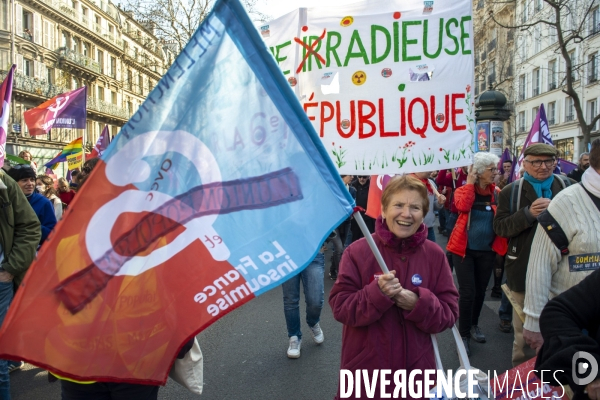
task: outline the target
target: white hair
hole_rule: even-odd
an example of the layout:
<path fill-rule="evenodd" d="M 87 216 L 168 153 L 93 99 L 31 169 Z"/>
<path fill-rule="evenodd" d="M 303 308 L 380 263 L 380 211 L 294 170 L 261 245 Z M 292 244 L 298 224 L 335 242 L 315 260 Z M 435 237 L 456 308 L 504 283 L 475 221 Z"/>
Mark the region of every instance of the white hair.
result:
<path fill-rule="evenodd" d="M 482 174 L 490 165 L 497 166 L 499 162 L 499 157 L 491 153 L 487 152 L 477 152 L 474 156 L 473 168 L 477 174 Z"/>

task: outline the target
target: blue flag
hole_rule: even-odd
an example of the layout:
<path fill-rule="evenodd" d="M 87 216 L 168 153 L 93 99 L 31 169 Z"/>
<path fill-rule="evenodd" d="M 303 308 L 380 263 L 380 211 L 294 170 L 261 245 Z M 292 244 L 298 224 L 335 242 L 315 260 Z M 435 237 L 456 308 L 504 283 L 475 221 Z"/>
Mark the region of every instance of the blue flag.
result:
<path fill-rule="evenodd" d="M 220 0 L 165 75 L 107 149 L 74 200 L 68 214 L 39 252 L 0 331 L 0 353 L 39 365 L 63 377 L 84 380 L 164 384 L 171 364 L 182 344 L 227 313 L 295 275 L 311 262 L 331 230 L 352 215 L 354 203 L 297 99 L 238 0 Z"/>

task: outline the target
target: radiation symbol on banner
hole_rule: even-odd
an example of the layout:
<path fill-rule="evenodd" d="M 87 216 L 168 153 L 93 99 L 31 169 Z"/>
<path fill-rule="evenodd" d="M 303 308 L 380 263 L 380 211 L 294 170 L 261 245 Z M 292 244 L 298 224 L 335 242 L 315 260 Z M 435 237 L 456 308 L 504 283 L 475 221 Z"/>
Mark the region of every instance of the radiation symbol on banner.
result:
<path fill-rule="evenodd" d="M 359 86 L 364 84 L 366 81 L 366 77 L 367 79 L 366 73 L 363 71 L 358 71 L 354 73 L 352 77 L 352 81 L 355 85 Z"/>
<path fill-rule="evenodd" d="M 352 16 L 346 16 L 341 20 L 340 24 L 342 27 L 346 27 L 352 25 L 352 24 L 354 21 L 354 20 Z"/>

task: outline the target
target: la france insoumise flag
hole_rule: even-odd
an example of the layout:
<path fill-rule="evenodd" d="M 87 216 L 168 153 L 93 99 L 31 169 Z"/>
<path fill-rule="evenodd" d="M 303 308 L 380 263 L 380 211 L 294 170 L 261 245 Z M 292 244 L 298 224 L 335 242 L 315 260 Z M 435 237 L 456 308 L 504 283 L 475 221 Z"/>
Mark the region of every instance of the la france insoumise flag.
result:
<path fill-rule="evenodd" d="M 272 54 L 303 106 L 340 173 L 356 175 L 394 174 L 443 169 L 471 164 L 474 136 L 474 105 L 473 86 L 474 72 L 472 14 L 472 1 L 370 0 L 341 6 L 304 8 L 293 11 L 261 27 L 260 31 Z"/>
<path fill-rule="evenodd" d="M 27 361 L 63 376 L 79 380 L 112 381 L 163 384 L 176 353 L 187 340 L 225 314 L 300 272 L 312 260 L 330 231 L 353 212 L 353 202 L 303 110 L 238 0 L 220 0 L 146 101 L 115 138 L 32 265 L 11 306 L 0 333 L 0 356 Z"/>

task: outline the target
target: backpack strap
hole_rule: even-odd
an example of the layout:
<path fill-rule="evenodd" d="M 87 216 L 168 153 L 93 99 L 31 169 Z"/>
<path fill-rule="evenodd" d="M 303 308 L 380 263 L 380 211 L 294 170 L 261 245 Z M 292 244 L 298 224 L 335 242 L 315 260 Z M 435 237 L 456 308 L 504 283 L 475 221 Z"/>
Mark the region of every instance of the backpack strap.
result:
<path fill-rule="evenodd" d="M 515 212 L 519 210 L 520 206 L 520 202 L 522 190 L 522 178 L 513 182 L 511 186 L 511 194 L 510 209 L 510 213 L 511 215 Z"/>
<path fill-rule="evenodd" d="M 558 178 L 558 179 L 561 184 L 563 189 L 571 185 L 571 180 L 566 176 L 559 174 L 554 174 L 555 179 Z"/>
<path fill-rule="evenodd" d="M 546 233 L 554 244 L 559 250 L 563 256 L 568 255 L 569 251 L 568 247 L 569 243 L 568 239 L 566 235 L 561 227 L 555 219 L 549 212 L 547 209 L 540 214 L 537 218 L 539 225 Z"/>

